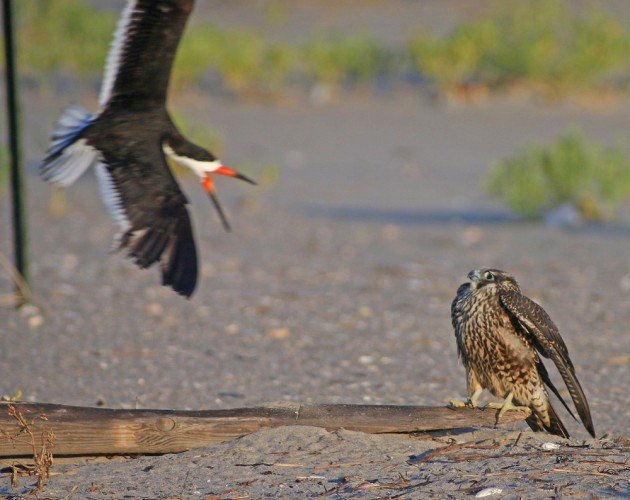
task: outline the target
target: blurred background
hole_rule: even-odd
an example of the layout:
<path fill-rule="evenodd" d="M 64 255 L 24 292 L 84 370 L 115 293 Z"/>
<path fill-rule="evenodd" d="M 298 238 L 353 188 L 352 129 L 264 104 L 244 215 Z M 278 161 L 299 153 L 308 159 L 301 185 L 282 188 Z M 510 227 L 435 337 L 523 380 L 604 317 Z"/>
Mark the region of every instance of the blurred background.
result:
<path fill-rule="evenodd" d="M 170 109 L 178 125 L 191 139 L 219 154 L 226 163 L 260 181 L 258 188 L 218 179 L 218 189 L 235 231 L 225 235 L 200 187 L 183 172 L 178 172 L 190 201 L 202 268 L 199 291 L 187 302 L 159 285 L 158 270 L 141 271 L 108 248 L 117 229 L 101 204 L 93 172 L 64 192 L 52 189 L 35 175 L 57 118 L 68 105 L 78 103 L 95 112 L 105 57 L 123 1 L 115 0 L 20 0 L 17 4 L 18 55 L 34 304 L 17 311 L 0 307 L 0 392 L 39 401 L 119 407 L 217 408 L 249 405 L 268 400 L 440 404 L 465 393 L 464 369 L 458 363 L 450 316 L 450 300 L 470 269 L 482 266 L 502 267 L 519 277 L 524 292 L 541 303 L 560 327 L 587 394 L 598 433 L 628 431 L 627 385 L 630 380 L 630 159 L 630 3 L 624 0 L 581 1 L 351 0 L 216 0 L 198 1 L 181 44 L 172 79 Z M 5 122 L 0 127 L 0 253 L 12 258 Z M 10 294 L 12 285 L 6 265 L 0 272 L 0 294 Z"/>

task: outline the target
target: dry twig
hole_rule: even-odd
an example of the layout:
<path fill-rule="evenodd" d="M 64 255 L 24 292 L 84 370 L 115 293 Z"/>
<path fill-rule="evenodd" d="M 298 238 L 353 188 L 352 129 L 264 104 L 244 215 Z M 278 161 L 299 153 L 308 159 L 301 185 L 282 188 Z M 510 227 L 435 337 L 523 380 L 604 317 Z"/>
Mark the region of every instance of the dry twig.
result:
<path fill-rule="evenodd" d="M 6 306 L 18 307 L 26 303 L 31 302 L 31 291 L 23 276 L 19 272 L 11 263 L 4 254 L 0 251 L 0 267 L 4 269 L 4 270 L 16 287 L 16 292 L 12 294 L 8 294 L 0 296 L 0 306 L 8 307 Z"/>
<path fill-rule="evenodd" d="M 480 444 L 480 441 L 468 441 L 463 443 L 454 443 L 425 453 L 424 456 L 419 457 L 415 457 L 407 462 L 411 465 L 418 464 L 424 462 L 430 461 L 440 456 L 446 455 L 453 451 L 466 448 L 485 449 L 496 449 L 498 445 L 485 446 Z"/>
<path fill-rule="evenodd" d="M 40 447 L 39 451 L 37 450 L 36 439 L 33 430 L 35 419 L 27 421 L 22 412 L 16 409 L 14 405 L 10 404 L 6 406 L 8 415 L 16 421 L 18 429 L 13 435 L 3 431 L 2 434 L 4 438 L 12 441 L 17 439 L 22 435 L 26 434 L 31 444 L 33 456 L 33 464 L 26 464 L 19 462 L 14 462 L 11 467 L 11 483 L 12 487 L 17 487 L 19 477 L 37 477 L 37 482 L 32 493 L 39 493 L 43 488 L 46 481 L 50 475 L 50 469 L 53 464 L 53 458 L 52 449 L 54 445 L 54 433 L 48 429 L 43 429 L 40 438 Z M 47 417 L 41 413 L 37 418 L 43 421 L 47 421 Z"/>

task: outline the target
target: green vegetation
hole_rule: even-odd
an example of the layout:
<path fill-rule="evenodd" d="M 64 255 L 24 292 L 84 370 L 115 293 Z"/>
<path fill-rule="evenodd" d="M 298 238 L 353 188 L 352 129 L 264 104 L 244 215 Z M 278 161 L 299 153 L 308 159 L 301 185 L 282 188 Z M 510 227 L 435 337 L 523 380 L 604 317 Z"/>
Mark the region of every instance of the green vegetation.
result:
<path fill-rule="evenodd" d="M 520 84 L 555 94 L 566 92 L 627 86 L 630 69 L 630 30 L 609 14 L 598 8 L 578 9 L 567 0 L 500 0 L 486 16 L 459 26 L 450 34 L 438 37 L 421 32 L 411 34 L 406 47 L 386 48 L 375 39 L 360 35 L 344 36 L 333 33 L 315 33 L 298 45 L 272 43 L 259 33 L 225 29 L 209 24 L 193 25 L 185 32 L 173 75 L 173 85 L 177 88 L 192 85 L 209 76 L 218 76 L 224 88 L 234 93 L 278 93 L 293 84 L 368 85 L 381 75 L 401 78 L 411 69 L 432 81 L 443 91 L 452 91 L 472 83 L 494 89 Z M 57 71 L 69 71 L 84 75 L 97 75 L 102 71 L 115 23 L 116 14 L 96 10 L 79 0 L 61 0 L 47 1 L 25 0 L 18 3 L 20 62 L 22 70 L 33 76 L 47 75 Z M 280 3 L 269 3 L 270 24 L 284 22 L 286 15 Z"/>
<path fill-rule="evenodd" d="M 423 31 L 411 36 L 409 44 L 409 52 L 412 64 L 421 75 L 425 75 L 435 82 L 442 90 L 448 90 L 479 79 L 478 68 L 482 59 L 483 47 L 488 45 L 494 34 L 483 30 L 480 23 L 478 28 L 467 26 L 462 26 L 448 38 L 435 38 L 430 36 Z"/>
<path fill-rule="evenodd" d="M 206 72 L 213 71 L 220 75 L 224 86 L 231 91 L 240 92 L 252 89 L 254 82 L 261 82 L 265 76 L 264 65 L 268 58 L 267 51 L 272 50 L 265 45 L 264 40 L 252 33 L 241 31 L 228 32 L 211 25 L 204 25 L 193 28 L 184 35 L 175 66 L 174 77 L 174 86 L 179 87 L 189 85 L 195 82 Z M 276 73 L 279 69 L 272 66 L 271 71 Z"/>
<path fill-rule="evenodd" d="M 19 64 L 22 71 L 33 74 L 47 74 L 59 70 L 75 72 L 82 75 L 97 74 L 102 71 L 115 25 L 115 16 L 95 10 L 85 3 L 74 0 L 32 1 L 17 2 Z"/>
<path fill-rule="evenodd" d="M 497 163 L 490 173 L 487 184 L 488 192 L 492 195 L 502 198 L 511 210 L 528 218 L 539 218 L 549 210 L 566 203 L 574 206 L 585 219 L 594 220 L 604 220 L 613 218 L 616 210 L 623 199 L 630 198 L 630 157 L 620 148 L 606 148 L 588 143 L 580 132 L 571 131 L 546 148 L 535 145 L 530 145 L 512 156 Z"/>
<path fill-rule="evenodd" d="M 176 86 L 188 85 L 199 79 L 205 72 L 212 71 L 219 75 L 225 88 L 233 92 L 259 92 L 276 93 L 293 81 L 302 81 L 338 85 L 346 81 L 367 84 L 379 74 L 386 72 L 391 65 L 392 56 L 377 44 L 375 40 L 358 36 L 344 39 L 333 35 L 317 34 L 300 46 L 267 43 L 263 38 L 251 33 L 236 30 L 226 31 L 211 25 L 192 28 L 184 37 L 174 73 Z"/>
<path fill-rule="evenodd" d="M 380 46 L 376 41 L 365 36 L 355 36 L 348 38 L 343 38 L 335 34 L 320 33 L 311 37 L 299 50 L 301 57 L 302 65 L 301 69 L 308 81 L 332 85 L 340 85 L 346 81 L 352 83 L 365 84 L 373 80 L 377 75 L 387 73 L 393 65 L 393 55 L 388 51 Z"/>
<path fill-rule="evenodd" d="M 513 0 L 497 4 L 497 8 L 481 20 L 462 25 L 446 38 L 436 38 L 420 33 L 412 37 L 410 44 L 411 58 L 419 72 L 430 77 L 444 90 L 472 82 L 480 82 L 492 88 L 518 83 L 542 86 L 554 92 L 576 89 L 594 88 L 613 85 L 615 76 L 630 70 L 630 33 L 621 23 L 600 9 L 592 8 L 583 12 L 570 8 L 568 2 L 560 0 L 539 0 L 527 2 Z"/>

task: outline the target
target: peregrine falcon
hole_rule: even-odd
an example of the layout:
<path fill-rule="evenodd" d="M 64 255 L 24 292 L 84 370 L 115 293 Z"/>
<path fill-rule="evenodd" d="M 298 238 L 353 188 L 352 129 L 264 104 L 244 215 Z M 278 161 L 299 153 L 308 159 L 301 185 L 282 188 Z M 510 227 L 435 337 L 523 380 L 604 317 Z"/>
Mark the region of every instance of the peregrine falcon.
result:
<path fill-rule="evenodd" d="M 525 409 L 530 411 L 526 421 L 534 431 L 545 431 L 567 438 L 569 434 L 551 404 L 546 387 L 552 390 L 573 417 L 573 414 L 551 381 L 539 354 L 553 360 L 566 385 L 585 428 L 595 438 L 595 433 L 588 403 L 577 377 L 566 346 L 557 328 L 543 308 L 521 293 L 518 283 L 512 275 L 497 269 L 480 268 L 472 271 L 467 275 L 471 282 L 460 285 L 451 307 L 451 316 L 457 342 L 458 351 L 466 370 L 469 399 L 465 402 L 451 401 L 454 406 L 477 406 L 477 400 L 485 387 L 496 397 L 504 398 L 503 403 L 489 405 L 500 409 L 498 419 L 509 409 Z"/>

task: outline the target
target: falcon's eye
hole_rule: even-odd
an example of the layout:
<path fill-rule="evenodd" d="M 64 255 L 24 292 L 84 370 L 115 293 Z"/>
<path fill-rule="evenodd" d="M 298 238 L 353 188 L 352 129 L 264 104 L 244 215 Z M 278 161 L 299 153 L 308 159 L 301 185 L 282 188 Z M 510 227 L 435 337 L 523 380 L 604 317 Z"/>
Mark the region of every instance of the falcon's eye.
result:
<path fill-rule="evenodd" d="M 486 271 L 483 275 L 484 280 L 490 281 L 494 281 L 495 277 L 493 273 L 489 271 Z"/>

